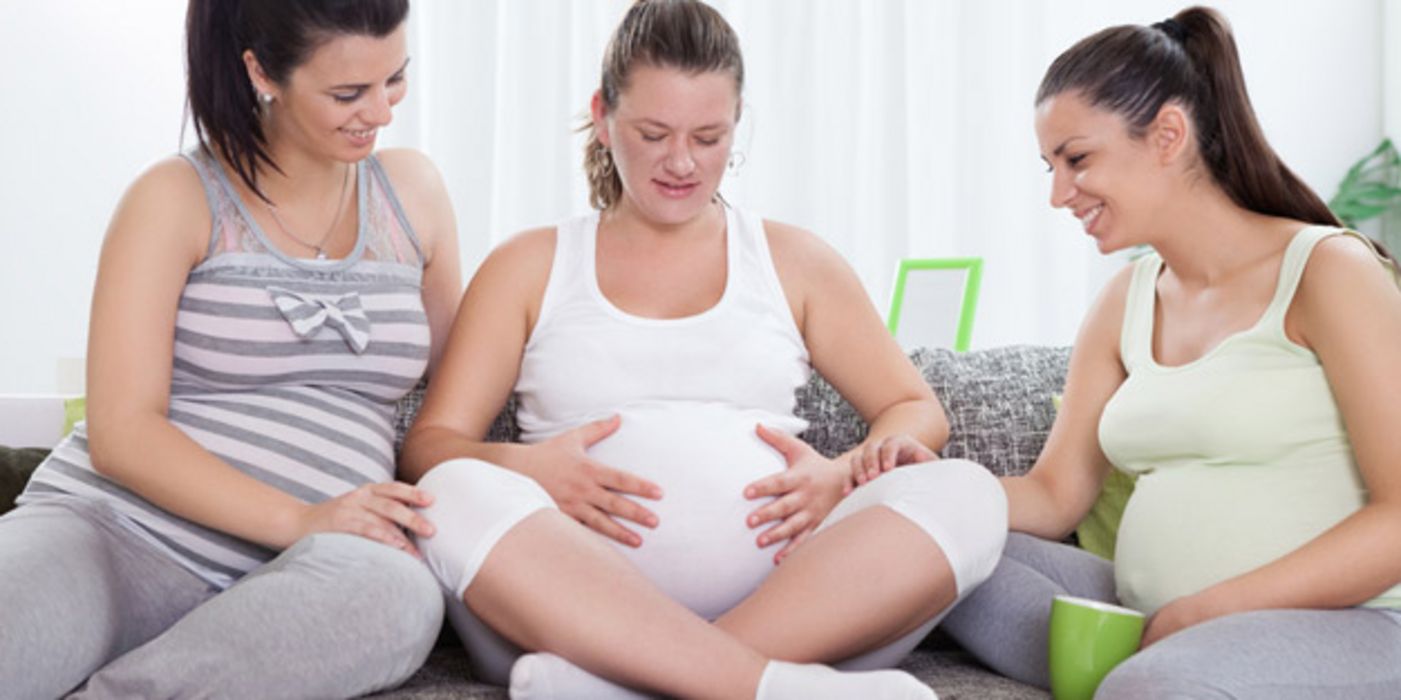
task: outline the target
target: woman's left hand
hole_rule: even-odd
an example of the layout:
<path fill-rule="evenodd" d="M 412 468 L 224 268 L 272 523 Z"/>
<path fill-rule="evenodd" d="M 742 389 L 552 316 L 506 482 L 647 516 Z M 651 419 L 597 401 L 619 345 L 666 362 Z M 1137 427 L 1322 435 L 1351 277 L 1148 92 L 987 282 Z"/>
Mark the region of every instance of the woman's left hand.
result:
<path fill-rule="evenodd" d="M 751 529 L 773 521 L 779 522 L 758 536 L 757 545 L 762 548 L 783 540 L 788 541 L 775 555 L 774 560 L 777 565 L 812 532 L 851 488 L 849 470 L 837 462 L 824 457 L 810 446 L 793 436 L 759 425 L 755 428 L 758 436 L 780 453 L 787 464 L 786 470 L 748 485 L 743 494 L 749 500 L 771 496 L 775 499 L 751 513 L 745 522 Z"/>
<path fill-rule="evenodd" d="M 1146 623 L 1140 648 L 1146 648 L 1168 636 L 1189 627 L 1234 612 L 1218 602 L 1212 594 L 1211 588 L 1194 594 L 1183 596 L 1173 600 L 1154 613 Z"/>

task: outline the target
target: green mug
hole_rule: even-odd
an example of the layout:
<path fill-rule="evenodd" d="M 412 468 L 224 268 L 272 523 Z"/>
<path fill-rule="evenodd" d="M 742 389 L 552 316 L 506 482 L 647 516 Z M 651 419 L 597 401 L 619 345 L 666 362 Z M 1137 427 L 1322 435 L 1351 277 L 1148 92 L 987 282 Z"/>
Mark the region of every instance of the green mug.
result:
<path fill-rule="evenodd" d="M 1052 693 L 1055 700 L 1091 700 L 1101 681 L 1113 668 L 1138 650 L 1146 618 L 1140 612 L 1119 606 L 1088 599 L 1059 595 L 1052 602 L 1048 636 L 1048 658 Z"/>

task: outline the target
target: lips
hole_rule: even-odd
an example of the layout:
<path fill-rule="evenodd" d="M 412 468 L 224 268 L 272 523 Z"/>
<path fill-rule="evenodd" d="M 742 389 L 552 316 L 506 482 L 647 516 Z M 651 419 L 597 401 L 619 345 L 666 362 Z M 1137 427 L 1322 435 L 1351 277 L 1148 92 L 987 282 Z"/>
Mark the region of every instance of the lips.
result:
<path fill-rule="evenodd" d="M 1076 211 L 1075 215 L 1081 222 L 1084 229 L 1089 232 L 1092 226 L 1098 219 L 1104 208 L 1104 204 L 1100 204 L 1086 209 Z"/>
<path fill-rule="evenodd" d="M 372 128 L 361 130 L 356 130 L 341 128 L 340 131 L 346 135 L 352 143 L 358 146 L 364 146 L 373 144 L 377 132 L 377 128 Z"/>
<path fill-rule="evenodd" d="M 664 196 L 670 198 L 681 199 L 687 197 L 696 190 L 699 184 L 694 182 L 690 183 L 672 183 L 654 179 L 653 182 Z"/>

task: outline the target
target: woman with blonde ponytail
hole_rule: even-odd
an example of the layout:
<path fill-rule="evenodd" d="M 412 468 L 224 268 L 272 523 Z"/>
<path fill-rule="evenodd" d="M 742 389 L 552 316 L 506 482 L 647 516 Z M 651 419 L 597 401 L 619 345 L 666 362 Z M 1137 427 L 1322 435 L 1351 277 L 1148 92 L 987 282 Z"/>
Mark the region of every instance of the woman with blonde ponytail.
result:
<path fill-rule="evenodd" d="M 1393 435 L 1401 410 L 1401 378 L 1392 349 L 1401 347 L 1401 281 L 1393 264 L 1362 236 L 1342 229 L 1323 203 L 1271 150 L 1253 113 L 1230 29 L 1219 12 L 1195 6 L 1152 26 L 1112 26 L 1079 42 L 1052 62 L 1036 97 L 1036 132 L 1051 175 L 1051 203 L 1072 213 L 1103 252 L 1150 245 L 1154 252 L 1128 265 L 1103 291 L 1076 341 L 1062 407 L 1042 454 L 1028 475 L 1003 478 L 1013 532 L 993 577 L 948 617 L 944 628 L 990 667 L 1025 682 L 1047 686 L 1047 623 L 1052 597 L 1067 594 L 1123 604 L 1149 615 L 1140 651 L 1106 676 L 1096 699 L 1219 698 L 1401 698 L 1401 548 L 1401 443 Z M 1088 512 L 1111 468 L 1138 476 L 1118 533 L 1113 563 L 1060 542 Z"/>
<path fill-rule="evenodd" d="M 940 403 L 883 326 L 851 268 L 811 233 L 730 208 L 717 192 L 731 154 L 744 77 L 737 38 L 720 14 L 697 0 L 642 0 L 630 9 L 606 50 L 601 86 L 593 98 L 585 163 L 596 213 L 518 235 L 490 254 L 469 287 L 438 376 L 406 441 L 401 467 L 436 503 L 423 511 L 438 531 L 418 544 L 452 597 L 447 609 L 480 678 L 510 684 L 513 697 L 636 698 L 642 692 L 690 698 L 932 698 L 932 690 L 894 667 L 995 564 L 1005 536 L 1005 508 L 996 480 L 979 464 L 934 458 L 949 432 Z M 807 424 L 795 415 L 795 393 L 815 367 L 871 423 L 868 438 L 849 453 L 828 459 L 797 437 Z M 513 393 L 524 445 L 484 442 L 485 431 Z"/>

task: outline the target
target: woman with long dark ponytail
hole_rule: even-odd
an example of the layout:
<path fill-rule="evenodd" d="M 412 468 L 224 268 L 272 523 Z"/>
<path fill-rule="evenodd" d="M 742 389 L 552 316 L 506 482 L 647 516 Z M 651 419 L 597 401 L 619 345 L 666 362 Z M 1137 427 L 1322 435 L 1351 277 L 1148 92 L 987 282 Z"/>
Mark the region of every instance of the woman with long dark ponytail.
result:
<path fill-rule="evenodd" d="M 1153 26 L 1115 26 L 1084 39 L 1053 61 L 1036 96 L 1038 138 L 1052 177 L 1051 204 L 1071 211 L 1104 252 L 1145 244 L 1155 250 L 1126 267 L 1105 289 L 1076 339 L 1062 409 L 1043 452 L 1028 476 L 1004 478 L 1013 532 L 994 576 L 949 616 L 944 628 L 990 666 L 1024 682 L 1047 685 L 1047 622 L 1052 596 L 1066 594 L 1120 603 L 1149 615 L 1141 651 L 1106 676 L 1096 698 L 1401 698 L 1401 549 L 1401 443 L 1394 436 L 1401 400 L 1395 348 L 1401 347 L 1401 301 L 1396 268 L 1368 240 L 1339 226 L 1322 201 L 1270 149 L 1250 105 L 1233 38 L 1224 18 L 1213 10 L 1193 7 Z M 1112 468 L 1138 477 L 1118 532 L 1113 563 L 1059 542 L 1089 510 Z"/>
<path fill-rule="evenodd" d="M 190 0 L 187 21 L 189 111 L 200 143 L 190 152 L 157 162 L 131 185 L 113 217 L 101 256 L 89 332 L 88 416 L 36 471 L 14 510 L 0 519 L 0 692 L 6 698 L 99 697 L 347 697 L 401 683 L 424 661 L 442 623 L 441 595 L 406 532 L 427 536 L 432 527 L 411 509 L 430 502 L 420 490 L 394 480 L 394 404 L 433 366 L 461 289 L 452 213 L 436 171 L 422 155 L 402 150 L 374 152 L 375 137 L 406 90 L 405 0 Z"/>

